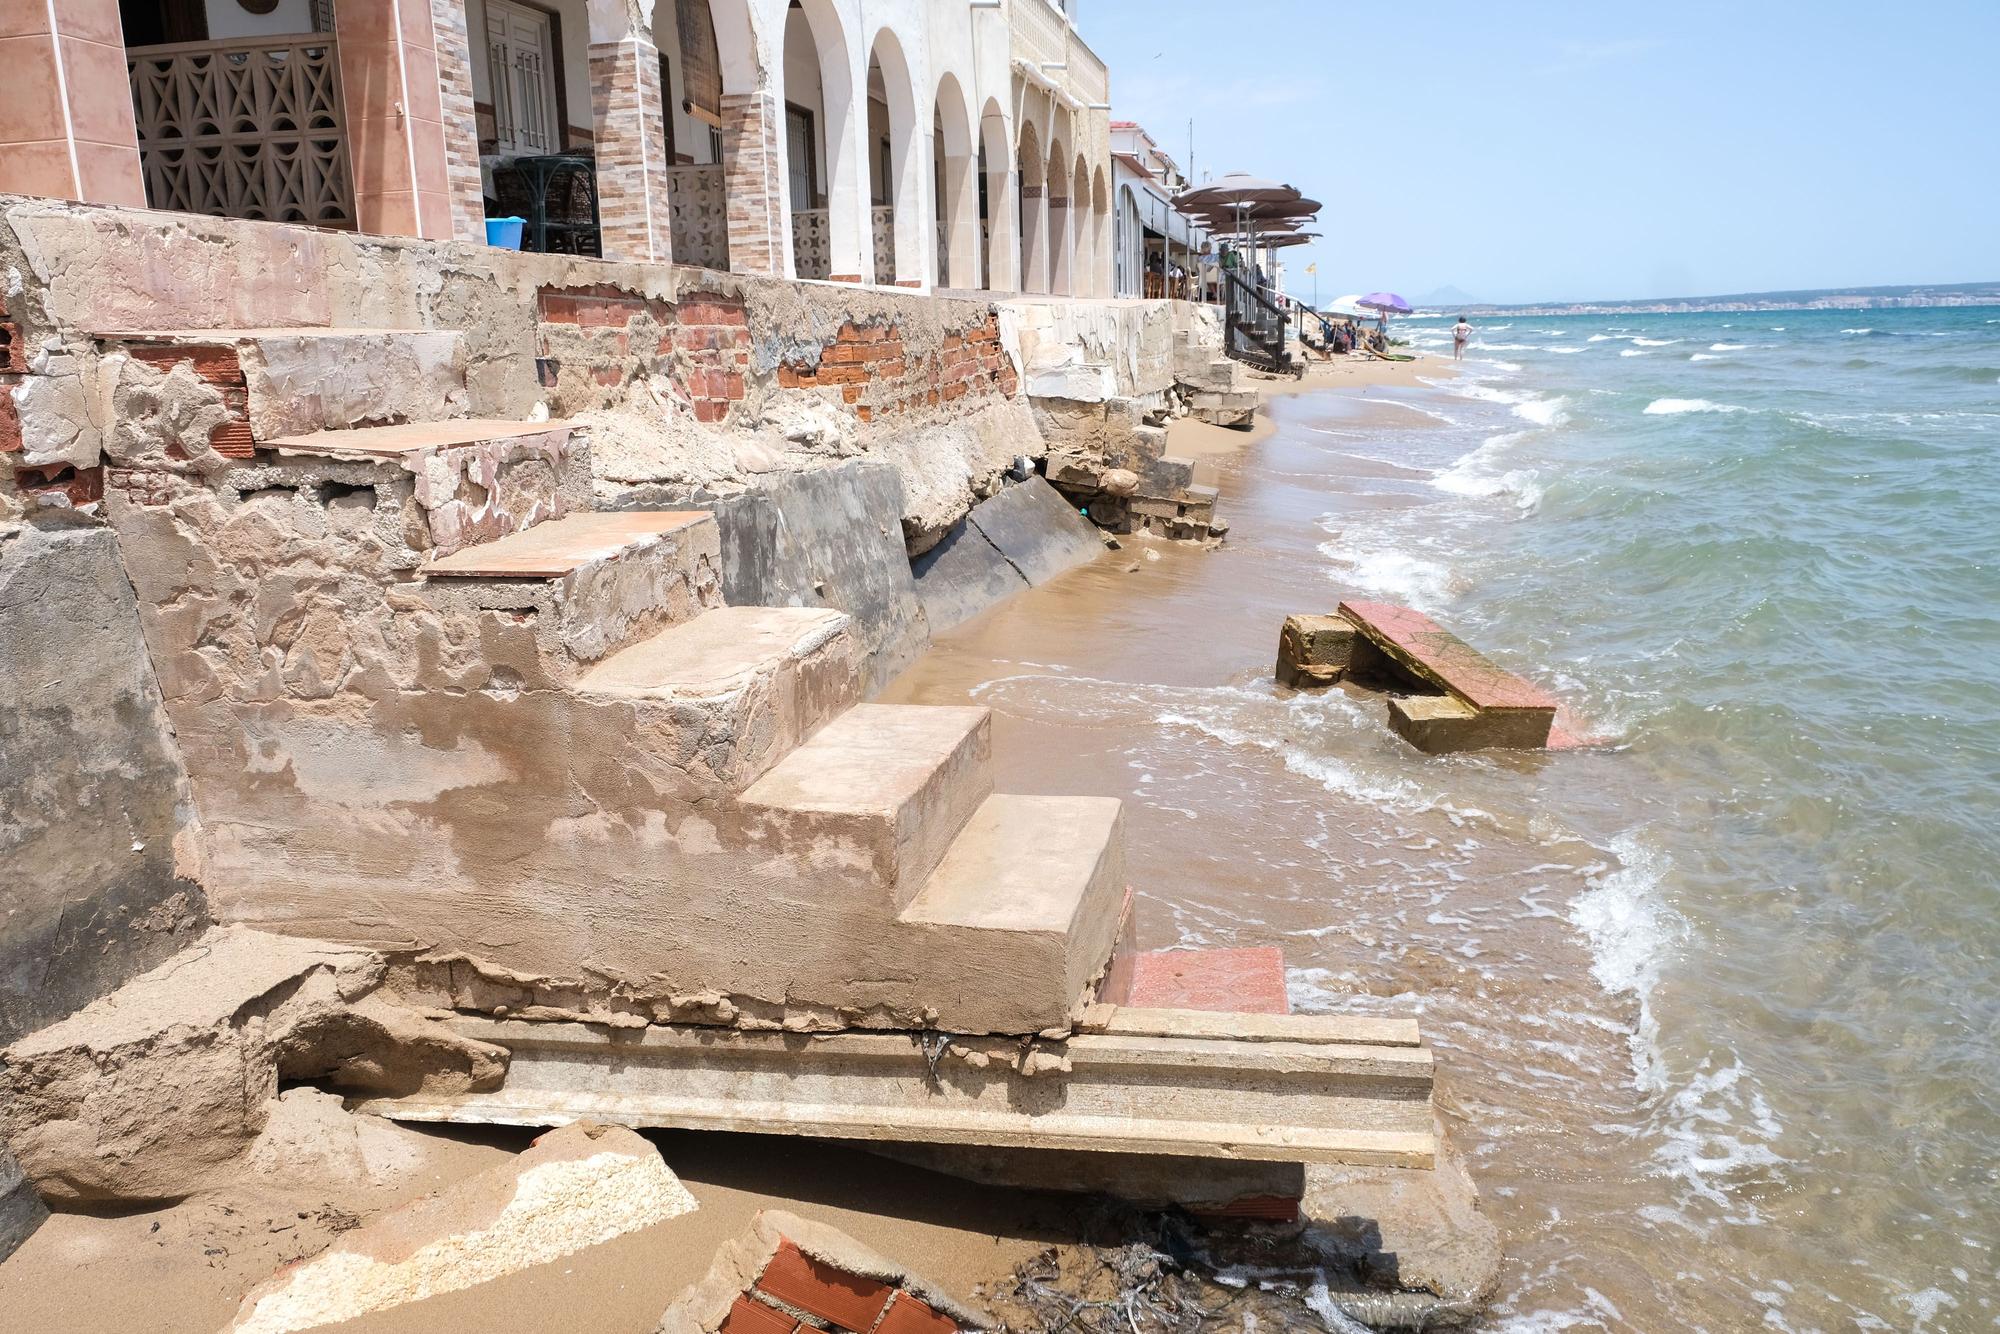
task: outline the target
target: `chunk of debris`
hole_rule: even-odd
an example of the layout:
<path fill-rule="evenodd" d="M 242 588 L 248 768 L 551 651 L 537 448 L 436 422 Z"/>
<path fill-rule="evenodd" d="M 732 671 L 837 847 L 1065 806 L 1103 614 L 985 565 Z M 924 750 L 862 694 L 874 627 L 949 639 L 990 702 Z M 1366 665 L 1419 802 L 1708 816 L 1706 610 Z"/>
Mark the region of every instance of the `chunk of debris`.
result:
<path fill-rule="evenodd" d="M 226 1334 L 279 1334 L 328 1326 L 386 1309 L 483 1284 L 687 1214 L 698 1206 L 649 1142 L 628 1129 L 580 1121 L 542 1136 L 516 1159 L 384 1215 L 345 1235 L 319 1255 L 280 1271 L 246 1296 Z"/>
<path fill-rule="evenodd" d="M 1340 616 L 1299 614 L 1287 617 L 1281 631 L 1275 674 L 1279 685 L 1296 690 L 1322 689 L 1340 681 L 1353 665 L 1359 633 L 1351 622 Z"/>
<path fill-rule="evenodd" d="M 952 1296 L 834 1228 L 778 1210 L 761 1211 L 746 1233 L 719 1250 L 705 1278 L 686 1291 L 664 1314 L 655 1334 L 779 1334 L 830 1329 L 858 1334 L 942 1334 L 982 1327 L 982 1319 Z"/>
<path fill-rule="evenodd" d="M 47 1208 L 4 1143 L 0 1143 L 0 1262 L 4 1260 L 32 1234 L 48 1216 Z"/>
<path fill-rule="evenodd" d="M 18 1041 L 0 1055 L 0 1132 L 43 1197 L 53 1201 L 176 1200 L 214 1183 L 262 1134 L 280 1079 L 324 1079 L 362 1089 L 450 1094 L 497 1086 L 505 1071 L 505 1051 L 455 1035 L 428 1016 L 371 993 L 383 977 L 384 961 L 372 951 L 234 928 L 215 928 L 189 948 L 77 1013 Z"/>

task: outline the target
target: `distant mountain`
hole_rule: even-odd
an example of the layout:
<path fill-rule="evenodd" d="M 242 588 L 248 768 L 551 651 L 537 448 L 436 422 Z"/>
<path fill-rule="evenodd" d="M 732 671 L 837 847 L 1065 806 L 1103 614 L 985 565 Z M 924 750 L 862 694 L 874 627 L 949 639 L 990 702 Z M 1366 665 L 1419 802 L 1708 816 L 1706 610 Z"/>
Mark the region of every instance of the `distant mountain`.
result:
<path fill-rule="evenodd" d="M 1482 305 L 1477 298 L 1454 286 L 1447 285 L 1417 298 L 1415 304 L 1424 308 L 1436 308 L 1448 306 L 1477 307 Z"/>
<path fill-rule="evenodd" d="M 1649 300 L 1533 303 L 1510 305 L 1467 305 L 1482 314 L 1561 315 L 1739 312 L 1814 309 L 1862 310 L 1896 308 L 2000 305 L 2000 282 L 1960 284 L 1917 285 L 1783 291 Z M 1421 304 L 1435 304 L 1432 297 Z"/>

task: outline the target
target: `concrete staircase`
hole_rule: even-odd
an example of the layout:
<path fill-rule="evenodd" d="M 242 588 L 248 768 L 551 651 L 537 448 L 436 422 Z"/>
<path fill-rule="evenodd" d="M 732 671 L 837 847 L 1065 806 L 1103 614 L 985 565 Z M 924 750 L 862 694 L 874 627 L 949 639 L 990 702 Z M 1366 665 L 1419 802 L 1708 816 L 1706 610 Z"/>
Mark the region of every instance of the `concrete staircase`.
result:
<path fill-rule="evenodd" d="M 710 513 L 592 511 L 586 433 L 570 423 L 476 419 L 459 335 L 425 330 L 260 329 L 106 335 L 99 341 L 121 412 L 136 421 L 177 423 L 171 441 L 136 440 L 107 509 L 120 533 L 208 836 L 210 899 L 225 920 L 388 950 L 447 980 L 448 1004 L 503 1013 L 737 1016 L 784 1027 L 937 1027 L 958 1033 L 1024 1034 L 1067 1027 L 1090 999 L 1124 915 L 1119 803 L 1102 799 L 994 796 L 987 710 L 862 704 L 858 649 L 846 615 L 824 609 L 721 606 L 719 537 Z"/>

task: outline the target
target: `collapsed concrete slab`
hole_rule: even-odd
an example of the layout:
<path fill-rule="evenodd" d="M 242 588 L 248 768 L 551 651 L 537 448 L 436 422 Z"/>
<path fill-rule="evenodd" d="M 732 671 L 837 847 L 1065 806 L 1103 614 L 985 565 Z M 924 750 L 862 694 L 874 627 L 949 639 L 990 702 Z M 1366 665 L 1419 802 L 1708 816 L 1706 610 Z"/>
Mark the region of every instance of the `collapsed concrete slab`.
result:
<path fill-rule="evenodd" d="M 793 1334 L 801 1329 L 843 1331 L 847 1334 L 939 1334 L 981 1328 L 980 1318 L 968 1306 L 899 1262 L 883 1256 L 831 1226 L 778 1210 L 760 1211 L 747 1231 L 720 1249 L 706 1275 L 664 1312 L 655 1334 Z"/>
<path fill-rule="evenodd" d="M 1302 614 L 1287 617 L 1281 630 L 1275 672 L 1279 684 L 1293 690 L 1321 689 L 1337 683 L 1355 668 L 1358 654 L 1369 654 L 1370 647 L 1351 621 L 1342 616 Z"/>
<path fill-rule="evenodd" d="M 917 589 L 933 634 L 949 630 L 1024 588 L 1038 586 L 1101 555 L 1104 545 L 1094 530 L 1045 479 L 1033 476 L 980 503 L 940 544 L 914 562 Z"/>
<path fill-rule="evenodd" d="M 871 695 L 913 663 L 929 643 L 930 632 L 900 528 L 904 493 L 896 467 L 877 459 L 854 459 L 811 471 L 773 474 L 759 479 L 756 488 L 712 502 L 720 533 L 724 601 L 736 606 L 825 607 L 848 613 L 863 654 L 864 691 Z"/>
<path fill-rule="evenodd" d="M 4 1262 L 7 1257 L 34 1233 L 48 1215 L 47 1208 L 5 1143 L 0 1143 L 0 1262 Z"/>
<path fill-rule="evenodd" d="M 627 1031 L 574 1023 L 460 1018 L 453 1029 L 469 1040 L 509 1050 L 509 1073 L 500 1088 L 440 1097 L 421 1094 L 367 1101 L 361 1110 L 408 1121 L 532 1125 L 585 1116 L 630 1125 L 779 1133 L 852 1139 L 1260 1161 L 1429 1166 L 1435 1153 L 1431 1052 L 1415 1042 L 1414 1024 L 1311 1016 L 1202 1015 L 1196 1012 L 1138 1012 L 1131 1026 L 1115 1011 L 1075 1037 L 1030 1043 L 939 1034 L 838 1033 L 809 1036 L 674 1025 Z"/>
<path fill-rule="evenodd" d="M 187 951 L 71 1016 L 0 1051 L 0 1139 L 12 1145 L 26 1173 L 46 1199 L 72 1201 L 179 1199 L 218 1179 L 263 1133 L 280 1080 L 320 1079 L 358 1089 L 460 1092 L 498 1084 L 505 1052 L 449 1033 L 430 1018 L 373 993 L 384 973 L 383 959 L 367 951 L 236 929 L 216 928 Z"/>
<path fill-rule="evenodd" d="M 385 1215 L 343 1236 L 319 1255 L 291 1266 L 247 1294 L 228 1334 L 283 1334 L 333 1325 L 369 1314 L 480 1285 L 694 1212 L 697 1204 L 649 1143 L 627 1129 L 579 1123 L 545 1134 L 515 1160 Z"/>

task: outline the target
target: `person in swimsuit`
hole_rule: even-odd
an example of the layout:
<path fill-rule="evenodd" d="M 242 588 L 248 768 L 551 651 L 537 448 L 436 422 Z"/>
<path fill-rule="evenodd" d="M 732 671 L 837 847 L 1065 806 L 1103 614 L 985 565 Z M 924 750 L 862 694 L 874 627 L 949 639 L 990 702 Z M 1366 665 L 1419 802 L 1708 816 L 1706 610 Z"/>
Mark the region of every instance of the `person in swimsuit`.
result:
<path fill-rule="evenodd" d="M 1462 314 L 1452 329 L 1454 348 L 1454 360 L 1461 360 L 1466 346 L 1475 331 Z"/>

